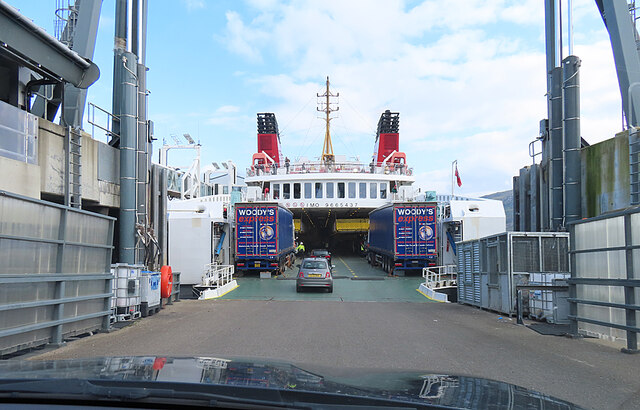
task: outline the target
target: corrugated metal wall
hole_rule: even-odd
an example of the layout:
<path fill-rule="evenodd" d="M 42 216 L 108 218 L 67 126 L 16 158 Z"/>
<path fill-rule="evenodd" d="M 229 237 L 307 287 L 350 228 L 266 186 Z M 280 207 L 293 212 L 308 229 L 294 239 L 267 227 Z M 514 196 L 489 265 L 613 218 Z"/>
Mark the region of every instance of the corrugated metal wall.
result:
<path fill-rule="evenodd" d="M 640 206 L 610 215 L 581 221 L 572 226 L 571 230 L 573 247 L 572 252 L 573 264 L 572 283 L 575 287 L 575 298 L 576 305 L 573 314 L 577 321 L 577 331 L 614 341 L 631 342 L 630 349 L 638 349 L 637 332 L 640 316 L 638 309 L 640 298 Z"/>
<path fill-rule="evenodd" d="M 569 276 L 568 249 L 569 233 L 506 232 L 470 241 L 457 243 L 458 249 L 458 302 L 510 314 L 516 314 L 516 286 L 528 284 L 534 274 L 560 273 Z"/>
<path fill-rule="evenodd" d="M 111 278 L 110 269 L 114 218 L 0 191 L 0 296 L 0 355 L 51 342 L 59 343 L 67 337 L 109 326 L 109 313 L 111 293 Z"/>

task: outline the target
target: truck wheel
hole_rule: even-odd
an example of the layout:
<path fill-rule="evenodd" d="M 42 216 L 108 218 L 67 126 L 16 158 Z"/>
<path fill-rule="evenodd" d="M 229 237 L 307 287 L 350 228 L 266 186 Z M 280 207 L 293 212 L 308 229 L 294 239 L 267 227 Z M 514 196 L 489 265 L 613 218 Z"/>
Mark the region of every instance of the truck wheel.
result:
<path fill-rule="evenodd" d="M 299 293 L 303 290 L 301 288 L 300 286 L 296 286 L 296 292 Z"/>

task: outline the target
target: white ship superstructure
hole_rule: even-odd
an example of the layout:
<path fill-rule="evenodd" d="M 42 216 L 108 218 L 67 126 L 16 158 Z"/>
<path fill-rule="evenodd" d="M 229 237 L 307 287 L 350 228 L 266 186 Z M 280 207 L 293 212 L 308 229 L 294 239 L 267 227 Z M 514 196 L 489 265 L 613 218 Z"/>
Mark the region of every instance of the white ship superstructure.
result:
<path fill-rule="evenodd" d="M 392 201 L 406 201 L 414 198 L 412 169 L 407 166 L 405 153 L 399 151 L 399 114 L 387 110 L 381 115 L 378 125 L 373 157 L 370 163 L 347 160 L 345 156 L 334 155 L 330 135 L 330 113 L 337 110 L 330 101 L 330 97 L 338 96 L 330 93 L 328 78 L 326 93 L 318 96 L 326 99 L 320 110 L 326 114 L 326 129 L 323 153 L 318 159 L 310 160 L 302 158 L 292 161 L 281 153 L 278 126 L 274 113 L 258 113 L 258 149 L 252 160 L 252 165 L 246 171 L 247 201 L 277 202 L 294 212 L 295 224 L 300 238 L 315 247 L 335 247 L 348 246 L 347 250 L 355 250 L 364 239 L 368 228 L 368 212 Z"/>
<path fill-rule="evenodd" d="M 289 208 L 322 208 L 333 209 L 366 207 L 371 208 L 382 206 L 392 200 L 408 200 L 412 198 L 413 192 L 411 185 L 414 181 L 411 170 L 405 167 L 385 166 L 369 166 L 356 161 L 331 164 L 325 164 L 320 161 L 305 161 L 291 164 L 288 168 L 280 167 L 268 172 L 253 168 L 248 169 L 245 181 L 248 186 L 248 199 L 275 201 Z"/>

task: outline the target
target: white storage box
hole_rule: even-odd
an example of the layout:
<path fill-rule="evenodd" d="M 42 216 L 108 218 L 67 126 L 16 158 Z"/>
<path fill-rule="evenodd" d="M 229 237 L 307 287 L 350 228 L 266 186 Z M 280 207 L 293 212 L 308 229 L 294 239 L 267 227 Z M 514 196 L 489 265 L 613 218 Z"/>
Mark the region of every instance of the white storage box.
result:
<path fill-rule="evenodd" d="M 159 272 L 143 271 L 141 277 L 141 302 L 146 303 L 148 307 L 154 307 L 160 304 L 161 295 L 160 290 L 160 285 L 161 277 Z"/>
<path fill-rule="evenodd" d="M 140 305 L 141 301 L 140 294 L 140 278 L 141 266 L 136 265 L 116 264 L 111 266 L 115 277 L 115 291 L 116 307 L 127 307 Z"/>

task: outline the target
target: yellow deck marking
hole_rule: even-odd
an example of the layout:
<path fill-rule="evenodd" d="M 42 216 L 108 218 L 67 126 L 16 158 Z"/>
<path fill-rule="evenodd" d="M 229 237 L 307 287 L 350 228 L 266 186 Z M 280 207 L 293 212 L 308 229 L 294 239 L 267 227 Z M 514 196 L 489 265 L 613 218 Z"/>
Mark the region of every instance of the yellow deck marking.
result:
<path fill-rule="evenodd" d="M 432 301 L 442 303 L 446 303 L 446 302 L 434 299 L 430 297 L 421 291 L 422 290 L 416 289 L 416 291 L 417 291 L 428 299 Z"/>
<path fill-rule="evenodd" d="M 353 276 L 357 278 L 358 277 L 355 273 L 345 261 L 340 257 L 337 258 L 346 266 L 349 271 L 350 271 Z"/>
<path fill-rule="evenodd" d="M 213 297 L 210 299 L 213 299 L 221 297 L 225 295 L 239 287 L 239 285 L 236 285 L 235 287 L 218 296 Z"/>

